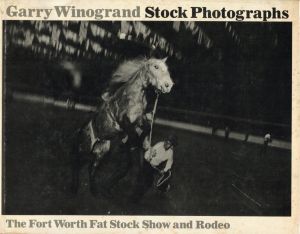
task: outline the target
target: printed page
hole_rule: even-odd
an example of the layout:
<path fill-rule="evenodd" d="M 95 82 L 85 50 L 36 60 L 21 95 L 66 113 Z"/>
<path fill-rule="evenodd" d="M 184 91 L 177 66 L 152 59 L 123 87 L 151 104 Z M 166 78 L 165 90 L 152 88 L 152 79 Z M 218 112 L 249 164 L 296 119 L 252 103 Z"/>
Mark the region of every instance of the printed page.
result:
<path fill-rule="evenodd" d="M 218 233 L 299 233 L 299 118 L 300 99 L 299 94 L 299 0 L 243 1 L 169 1 L 119 1 L 61 1 L 14 1 L 2 0 L 1 5 L 2 82 L 1 187 L 1 204 L 0 233 Z"/>

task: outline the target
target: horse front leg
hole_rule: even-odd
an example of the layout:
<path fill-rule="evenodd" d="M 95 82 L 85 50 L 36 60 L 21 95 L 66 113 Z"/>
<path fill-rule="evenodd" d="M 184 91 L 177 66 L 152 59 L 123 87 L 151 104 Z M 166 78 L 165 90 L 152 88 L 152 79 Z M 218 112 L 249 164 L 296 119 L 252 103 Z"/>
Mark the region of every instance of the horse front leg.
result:
<path fill-rule="evenodd" d="M 136 183 L 132 193 L 130 197 L 130 201 L 134 203 L 138 203 L 143 196 L 151 185 L 152 179 L 151 181 L 147 178 L 151 177 L 149 173 L 150 172 L 149 168 L 149 164 L 146 162 L 144 158 L 145 150 L 149 149 L 149 137 L 148 139 L 146 132 L 144 137 L 141 138 L 141 142 L 143 142 L 143 147 L 139 147 L 138 150 L 139 161 L 138 174 L 136 181 Z"/>
<path fill-rule="evenodd" d="M 91 154 L 92 156 L 93 157 L 89 166 L 89 174 L 90 186 L 90 190 L 93 195 L 97 195 L 98 193 L 97 186 L 96 188 L 95 175 L 97 170 L 104 156 L 109 152 L 110 148 L 110 142 L 109 140 L 105 140 L 101 142 L 96 142 L 94 146 Z"/>

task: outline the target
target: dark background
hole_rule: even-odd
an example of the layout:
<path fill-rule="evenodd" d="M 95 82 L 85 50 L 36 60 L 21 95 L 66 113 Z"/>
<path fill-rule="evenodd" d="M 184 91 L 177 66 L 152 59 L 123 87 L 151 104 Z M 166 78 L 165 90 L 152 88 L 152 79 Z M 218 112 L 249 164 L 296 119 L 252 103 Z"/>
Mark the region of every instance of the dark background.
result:
<path fill-rule="evenodd" d="M 262 136 L 269 131 L 274 138 L 291 141 L 291 23 L 269 23 L 195 22 L 193 27 L 182 21 L 176 30 L 173 22 L 142 22 L 149 32 L 148 36 L 135 29 L 132 22 L 127 22 L 133 29 L 122 40 L 118 35 L 127 31 L 120 22 L 86 22 L 87 32 L 83 35 L 80 28 L 83 22 L 5 21 L 4 26 L 4 158 L 4 212 L 8 214 L 106 214 L 109 210 L 113 214 L 161 214 L 184 215 L 290 215 L 290 150 L 269 149 L 265 155 L 261 155 L 262 145 L 247 144 L 176 130 L 181 142 L 176 154 L 176 163 L 174 167 L 174 190 L 171 190 L 169 199 L 161 200 L 154 191 L 147 193 L 153 202 L 144 201 L 142 207 L 126 206 L 127 193 L 124 189 L 132 184 L 136 176 L 134 169 L 115 190 L 119 198 L 104 204 L 104 200 L 93 198 L 89 195 L 85 178 L 82 183 L 83 190 L 78 197 L 68 197 L 68 185 L 70 174 L 69 140 L 74 130 L 89 118 L 90 114 L 77 113 L 45 106 L 14 101 L 11 94 L 16 91 L 31 94 L 39 94 L 59 99 L 70 98 L 75 101 L 91 104 L 96 103 L 114 69 L 124 60 L 141 56 L 162 58 L 168 56 L 167 65 L 176 84 L 171 93 L 160 98 L 157 116 L 161 118 L 221 128 L 228 126 L 233 130 Z M 80 87 L 73 87 L 72 82 L 72 75 L 60 65 L 65 61 L 73 63 L 80 72 L 82 81 Z M 260 202 L 261 206 L 254 205 L 246 199 L 231 185 L 237 185 Z M 173 129 L 157 127 L 154 133 L 155 141 L 161 140 Z M 107 32 L 104 36 L 95 35 L 91 29 L 96 26 Z M 171 53 L 159 38 L 163 38 L 174 49 Z M 61 32 L 54 42 L 53 29 L 58 28 Z M 94 50 L 90 42 L 101 46 L 102 52 Z M 114 165 L 113 157 L 107 163 L 107 168 Z M 99 180 L 99 184 L 105 180 L 105 172 Z M 73 48 L 76 52 L 71 54 L 67 47 Z M 67 35 L 77 35 L 73 39 Z M 122 205 L 116 205 L 118 200 Z"/>

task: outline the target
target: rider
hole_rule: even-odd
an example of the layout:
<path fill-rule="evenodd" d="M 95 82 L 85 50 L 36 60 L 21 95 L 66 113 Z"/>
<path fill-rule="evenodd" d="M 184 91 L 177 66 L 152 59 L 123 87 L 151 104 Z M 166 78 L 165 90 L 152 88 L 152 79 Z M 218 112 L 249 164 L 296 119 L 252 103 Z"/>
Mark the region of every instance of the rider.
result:
<path fill-rule="evenodd" d="M 152 185 L 154 180 L 154 176 L 156 172 L 159 172 L 161 175 L 156 186 L 157 189 L 162 192 L 166 192 L 169 190 L 170 186 L 168 182 L 170 178 L 171 174 L 171 168 L 173 164 L 173 154 L 174 148 L 177 144 L 177 139 L 176 135 L 171 135 L 163 141 L 159 142 L 150 149 L 149 141 L 145 141 L 144 148 L 149 149 L 145 153 L 144 157 L 144 161 L 142 169 L 138 178 L 138 183 L 132 197 L 132 202 L 138 202 L 139 200 L 146 192 Z"/>
<path fill-rule="evenodd" d="M 171 169 L 173 162 L 173 148 L 177 143 L 177 137 L 174 135 L 170 135 L 165 141 L 159 142 L 150 149 L 149 141 L 144 143 L 146 146 L 144 147 L 148 150 L 145 153 L 145 159 L 153 168 L 157 168 L 158 169 L 160 165 L 164 162 L 166 162 L 166 164 L 164 168 L 163 169 L 159 169 L 160 173 L 165 173 Z"/>

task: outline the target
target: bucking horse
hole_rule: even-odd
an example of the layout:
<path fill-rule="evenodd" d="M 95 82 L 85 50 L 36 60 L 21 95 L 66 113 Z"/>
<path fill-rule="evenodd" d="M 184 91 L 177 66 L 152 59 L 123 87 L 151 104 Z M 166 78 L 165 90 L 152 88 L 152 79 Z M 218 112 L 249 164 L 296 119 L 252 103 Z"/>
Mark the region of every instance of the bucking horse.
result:
<path fill-rule="evenodd" d="M 149 137 L 150 127 L 153 116 L 152 111 L 157 93 L 169 93 L 174 85 L 166 64 L 166 59 L 144 58 L 140 58 L 126 61 L 120 64 L 109 80 L 107 89 L 102 94 L 101 102 L 97 108 L 96 114 L 82 127 L 76 131 L 72 152 L 74 159 L 73 168 L 72 191 L 77 193 L 79 182 L 79 172 L 84 162 L 89 162 L 89 172 L 90 190 L 94 195 L 97 190 L 95 180 L 95 174 L 100 163 L 105 155 L 110 151 L 112 142 L 117 139 L 128 147 L 132 148 L 136 147 L 140 150 L 140 154 L 144 152 L 143 144 L 147 137 Z"/>

